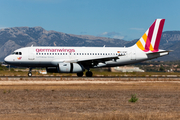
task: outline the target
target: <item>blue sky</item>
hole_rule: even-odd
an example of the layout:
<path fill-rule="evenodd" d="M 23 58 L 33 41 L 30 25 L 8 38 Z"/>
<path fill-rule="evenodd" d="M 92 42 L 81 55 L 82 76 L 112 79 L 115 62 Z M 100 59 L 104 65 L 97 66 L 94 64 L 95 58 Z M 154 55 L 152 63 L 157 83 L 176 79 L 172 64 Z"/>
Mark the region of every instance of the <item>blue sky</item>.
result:
<path fill-rule="evenodd" d="M 149 27 L 153 23 L 156 18 L 165 18 L 166 20 L 164 28 L 164 31 L 180 30 L 180 0 L 0 0 L 0 28 L 11 27 L 19 27 L 26 26 L 31 27 L 40 26 L 47 30 L 53 30 L 66 33 L 80 35 L 89 35 L 106 37 L 115 38 L 120 38 L 126 40 L 131 40 L 135 39 L 140 38 L 143 34 Z"/>

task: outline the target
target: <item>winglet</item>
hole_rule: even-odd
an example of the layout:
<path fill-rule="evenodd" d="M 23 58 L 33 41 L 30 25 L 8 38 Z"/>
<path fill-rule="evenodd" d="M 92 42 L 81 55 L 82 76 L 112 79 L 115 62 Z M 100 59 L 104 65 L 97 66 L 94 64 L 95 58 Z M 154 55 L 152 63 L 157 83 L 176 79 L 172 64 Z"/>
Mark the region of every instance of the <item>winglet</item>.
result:
<path fill-rule="evenodd" d="M 154 52 L 158 52 L 159 50 L 159 45 L 162 33 L 165 20 L 166 19 L 156 19 L 154 22 L 144 34 L 136 44 L 137 45 L 139 49 L 143 50 L 145 52 L 151 51 Z"/>

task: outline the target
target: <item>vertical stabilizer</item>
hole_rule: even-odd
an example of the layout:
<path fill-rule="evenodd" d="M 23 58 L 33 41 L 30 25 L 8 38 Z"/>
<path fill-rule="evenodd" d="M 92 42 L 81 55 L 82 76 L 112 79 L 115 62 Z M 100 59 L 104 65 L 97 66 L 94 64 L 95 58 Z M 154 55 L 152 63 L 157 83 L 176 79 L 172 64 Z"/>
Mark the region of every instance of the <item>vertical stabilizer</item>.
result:
<path fill-rule="evenodd" d="M 165 20 L 166 19 L 156 19 L 154 22 L 144 34 L 136 44 L 137 45 L 139 49 L 144 50 L 142 51 L 146 52 L 150 51 L 155 52 L 159 51 L 159 45 L 161 37 L 164 24 Z"/>

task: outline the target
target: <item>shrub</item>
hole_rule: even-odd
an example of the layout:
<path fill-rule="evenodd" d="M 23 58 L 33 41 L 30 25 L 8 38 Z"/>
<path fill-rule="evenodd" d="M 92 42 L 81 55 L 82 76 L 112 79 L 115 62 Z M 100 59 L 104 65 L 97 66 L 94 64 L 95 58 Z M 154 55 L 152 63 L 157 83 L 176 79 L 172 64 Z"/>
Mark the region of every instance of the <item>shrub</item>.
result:
<path fill-rule="evenodd" d="M 130 98 L 129 102 L 134 102 L 135 103 L 138 99 L 136 96 L 136 94 L 132 94 L 131 96 L 131 100 Z"/>
<path fill-rule="evenodd" d="M 6 94 L 6 90 L 5 89 L 3 93 Z"/>

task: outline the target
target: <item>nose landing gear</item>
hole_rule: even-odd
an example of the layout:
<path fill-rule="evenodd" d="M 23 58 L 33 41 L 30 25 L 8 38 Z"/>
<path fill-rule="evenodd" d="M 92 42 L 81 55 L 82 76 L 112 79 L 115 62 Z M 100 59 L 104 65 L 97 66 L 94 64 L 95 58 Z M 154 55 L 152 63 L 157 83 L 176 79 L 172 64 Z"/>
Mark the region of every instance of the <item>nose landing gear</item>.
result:
<path fill-rule="evenodd" d="M 32 75 L 32 71 L 31 73 L 32 68 L 29 68 L 28 77 L 31 77 Z"/>

